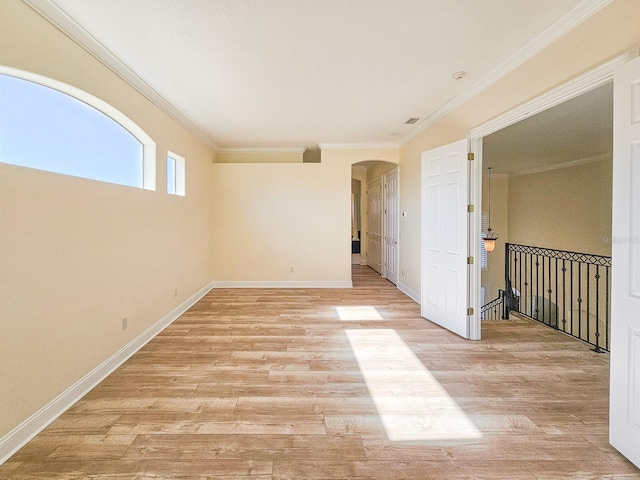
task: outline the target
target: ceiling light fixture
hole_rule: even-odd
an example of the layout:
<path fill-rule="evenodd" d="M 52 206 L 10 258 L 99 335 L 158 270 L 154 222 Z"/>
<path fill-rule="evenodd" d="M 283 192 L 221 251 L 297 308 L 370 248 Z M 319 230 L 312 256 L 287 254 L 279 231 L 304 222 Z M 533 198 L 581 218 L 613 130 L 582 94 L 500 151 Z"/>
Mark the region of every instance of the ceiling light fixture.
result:
<path fill-rule="evenodd" d="M 416 123 L 419 119 L 420 118 L 414 117 L 410 118 L 405 122 L 405 124 L 412 125 Z"/>
<path fill-rule="evenodd" d="M 499 237 L 497 233 L 493 232 L 490 226 L 491 200 L 491 171 L 492 167 L 488 167 L 488 213 L 487 224 L 488 226 L 487 231 L 482 233 L 482 238 L 484 242 L 484 248 L 487 253 L 491 252 L 495 249 L 495 245 L 496 241 Z"/>
<path fill-rule="evenodd" d="M 458 81 L 464 79 L 467 73 L 466 71 L 459 71 L 452 74 L 452 78 Z"/>

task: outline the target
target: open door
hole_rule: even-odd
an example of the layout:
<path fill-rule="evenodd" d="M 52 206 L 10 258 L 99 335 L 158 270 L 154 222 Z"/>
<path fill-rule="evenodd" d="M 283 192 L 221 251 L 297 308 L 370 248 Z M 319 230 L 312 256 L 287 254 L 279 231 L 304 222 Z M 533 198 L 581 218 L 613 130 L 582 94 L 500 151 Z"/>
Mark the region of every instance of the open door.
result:
<path fill-rule="evenodd" d="M 368 215 L 366 242 L 367 240 L 367 265 L 379 273 L 383 274 L 382 255 L 382 244 L 381 240 L 382 236 L 382 204 L 383 200 L 382 191 L 382 180 L 379 178 L 367 184 L 368 202 L 367 216 Z"/>
<path fill-rule="evenodd" d="M 610 390 L 610 443 L 633 463 L 640 468 L 640 57 L 619 68 L 614 77 L 614 124 L 612 242 L 612 274 Z"/>
<path fill-rule="evenodd" d="M 469 273 L 467 260 L 468 256 L 468 179 L 467 140 L 462 140 L 422 153 L 421 160 L 421 255 L 422 259 L 421 274 L 421 315 L 434 322 L 465 338 L 469 338 L 469 319 L 467 315 L 468 300 L 467 296 Z"/>
<path fill-rule="evenodd" d="M 399 259 L 398 255 L 399 235 L 399 209 L 398 168 L 396 167 L 384 175 L 384 190 L 383 194 L 384 200 L 384 277 L 395 285 L 398 285 L 398 269 Z"/>

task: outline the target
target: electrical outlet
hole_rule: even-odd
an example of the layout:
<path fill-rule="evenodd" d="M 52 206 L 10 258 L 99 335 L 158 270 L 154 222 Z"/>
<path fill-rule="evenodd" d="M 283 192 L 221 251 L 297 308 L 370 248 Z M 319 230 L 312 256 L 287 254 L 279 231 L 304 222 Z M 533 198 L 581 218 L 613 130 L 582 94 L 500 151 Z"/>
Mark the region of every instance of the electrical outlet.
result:
<path fill-rule="evenodd" d="M 174 297 L 177 297 L 178 293 L 178 289 L 176 287 L 174 290 Z"/>
<path fill-rule="evenodd" d="M 290 273 L 294 273 L 294 268 L 292 265 L 290 268 Z"/>
<path fill-rule="evenodd" d="M 122 319 L 122 330 L 126 330 L 128 325 L 128 321 L 127 317 L 126 317 Z"/>

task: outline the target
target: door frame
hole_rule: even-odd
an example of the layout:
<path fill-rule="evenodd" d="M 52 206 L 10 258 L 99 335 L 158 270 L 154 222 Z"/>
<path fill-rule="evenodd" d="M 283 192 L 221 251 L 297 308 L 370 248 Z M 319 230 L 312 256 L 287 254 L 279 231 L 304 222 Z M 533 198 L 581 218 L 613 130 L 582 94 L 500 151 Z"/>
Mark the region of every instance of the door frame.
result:
<path fill-rule="evenodd" d="M 482 144 L 484 137 L 555 106 L 563 103 L 582 94 L 613 81 L 613 75 L 616 68 L 630 61 L 639 55 L 639 49 L 635 48 L 616 57 L 584 74 L 573 79 L 471 130 L 468 135 L 468 151 L 474 154 L 474 160 L 470 166 L 469 184 L 469 197 L 471 205 L 480 206 L 482 202 L 482 173 L 483 169 Z M 476 268 L 471 270 L 469 278 L 469 302 L 474 312 L 470 324 L 470 338 L 480 338 L 481 323 L 480 318 L 480 302 L 481 268 Z M 481 208 L 475 208 L 469 219 L 469 242 L 470 256 L 480 259 L 480 242 L 474 239 L 480 239 L 481 233 Z"/>

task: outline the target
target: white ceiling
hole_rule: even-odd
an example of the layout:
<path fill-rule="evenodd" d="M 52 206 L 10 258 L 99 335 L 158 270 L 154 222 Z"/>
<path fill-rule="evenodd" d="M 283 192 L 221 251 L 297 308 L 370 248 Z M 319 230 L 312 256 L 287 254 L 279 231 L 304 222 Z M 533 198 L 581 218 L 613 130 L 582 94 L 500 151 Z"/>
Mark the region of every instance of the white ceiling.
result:
<path fill-rule="evenodd" d="M 612 154 L 613 142 L 613 84 L 609 83 L 483 138 L 483 167 L 492 167 L 492 173 L 514 174 L 545 169 L 555 166 L 606 158 Z"/>
<path fill-rule="evenodd" d="M 89 49 L 157 103 L 213 145 L 224 147 L 304 146 L 318 144 L 402 144 L 457 103 L 482 89 L 608 2 L 604 0 L 200 0 L 25 0 Z M 463 70 L 469 72 L 463 80 L 453 80 L 452 73 Z M 421 118 L 414 126 L 403 124 L 410 116 Z"/>

